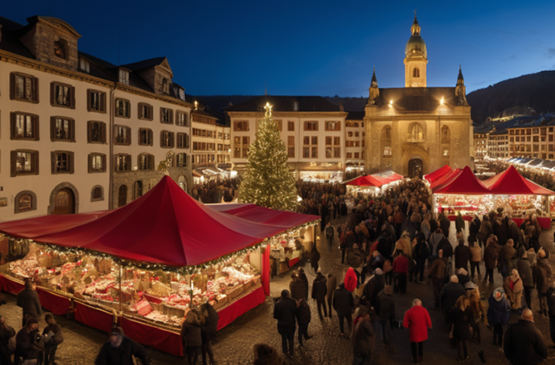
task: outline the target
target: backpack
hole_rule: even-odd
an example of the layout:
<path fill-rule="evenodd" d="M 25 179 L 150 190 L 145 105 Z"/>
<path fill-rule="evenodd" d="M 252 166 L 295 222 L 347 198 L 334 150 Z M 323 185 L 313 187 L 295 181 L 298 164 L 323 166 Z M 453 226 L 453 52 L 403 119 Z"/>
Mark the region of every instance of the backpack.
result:
<path fill-rule="evenodd" d="M 334 232 L 334 231 L 332 226 L 328 226 L 327 228 L 326 226 L 326 237 L 329 238 L 333 238 Z"/>

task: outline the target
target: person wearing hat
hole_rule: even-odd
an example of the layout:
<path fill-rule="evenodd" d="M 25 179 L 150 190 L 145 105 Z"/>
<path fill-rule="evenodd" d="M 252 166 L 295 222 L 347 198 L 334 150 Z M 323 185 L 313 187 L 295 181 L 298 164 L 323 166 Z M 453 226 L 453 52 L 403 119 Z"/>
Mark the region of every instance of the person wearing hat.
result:
<path fill-rule="evenodd" d="M 510 306 L 504 294 L 503 288 L 499 287 L 494 290 L 488 300 L 489 305 L 487 313 L 487 317 L 489 325 L 493 326 L 493 338 L 494 336 L 493 345 L 498 345 L 500 349 L 503 344 L 503 328 L 508 322 L 510 318 Z"/>
<path fill-rule="evenodd" d="M 39 352 L 43 350 L 34 345 L 37 338 L 38 332 L 38 320 L 33 317 L 28 318 L 24 327 L 17 333 L 16 340 L 16 348 L 14 356 L 15 359 L 32 360 L 36 360 L 38 361 L 40 354 Z"/>
<path fill-rule="evenodd" d="M 44 328 L 43 333 L 46 339 L 45 344 L 45 365 L 55 365 L 55 355 L 58 345 L 62 343 L 64 339 L 62 333 L 61 328 L 56 322 L 53 315 L 49 313 L 45 315 L 45 320 L 48 326 Z"/>
<path fill-rule="evenodd" d="M 139 358 L 142 364 L 146 365 L 150 364 L 147 354 L 143 346 L 125 336 L 122 327 L 113 327 L 111 331 L 109 339 L 101 348 L 95 361 L 95 365 L 130 365 L 134 364 L 133 357 Z"/>

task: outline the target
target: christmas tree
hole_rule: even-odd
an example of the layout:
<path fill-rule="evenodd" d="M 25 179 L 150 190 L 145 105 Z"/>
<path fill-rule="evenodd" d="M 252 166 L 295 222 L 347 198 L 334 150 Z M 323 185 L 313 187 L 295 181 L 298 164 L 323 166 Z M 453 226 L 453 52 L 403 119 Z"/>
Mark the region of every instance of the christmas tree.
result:
<path fill-rule="evenodd" d="M 297 201 L 297 195 L 294 176 L 288 165 L 288 157 L 285 144 L 282 140 L 278 126 L 272 116 L 271 107 L 268 102 L 265 107 L 266 111 L 264 119 L 260 121 L 258 130 L 256 134 L 254 143 L 250 145 L 246 170 L 239 189 L 239 200 L 246 203 L 251 203 L 272 209 L 293 211 L 296 207 Z"/>

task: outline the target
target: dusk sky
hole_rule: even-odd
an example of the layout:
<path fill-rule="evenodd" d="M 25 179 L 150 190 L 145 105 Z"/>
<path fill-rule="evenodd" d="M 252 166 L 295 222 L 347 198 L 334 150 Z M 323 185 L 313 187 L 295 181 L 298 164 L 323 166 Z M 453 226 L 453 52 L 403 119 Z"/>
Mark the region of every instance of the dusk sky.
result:
<path fill-rule="evenodd" d="M 82 35 L 79 44 L 80 50 L 115 64 L 123 64 L 166 55 L 174 73 L 174 81 L 184 86 L 187 93 L 195 95 L 237 94 L 251 95 L 263 94 L 265 82 L 270 95 L 367 96 L 374 65 L 380 87 L 404 87 L 404 47 L 410 36 L 410 28 L 416 7 L 422 36 L 428 47 L 428 86 L 455 86 L 459 63 L 462 67 L 468 93 L 506 79 L 555 68 L 555 1 L 446 1 L 436 2 L 398 1 L 392 2 L 354 1 L 190 1 L 98 0 L 94 2 L 51 0 L 4 1 L 0 15 L 26 25 L 26 18 L 36 15 L 54 16 L 66 21 Z"/>

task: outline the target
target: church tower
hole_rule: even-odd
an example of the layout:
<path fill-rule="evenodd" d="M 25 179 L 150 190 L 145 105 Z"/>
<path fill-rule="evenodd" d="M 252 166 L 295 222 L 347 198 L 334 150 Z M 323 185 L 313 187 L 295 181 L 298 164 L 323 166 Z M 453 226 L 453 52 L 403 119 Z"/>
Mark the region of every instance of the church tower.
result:
<path fill-rule="evenodd" d="M 426 44 L 420 35 L 421 29 L 415 16 L 411 31 L 412 35 L 406 45 L 405 50 L 405 57 L 404 61 L 405 67 L 405 87 L 427 87 L 427 74 L 426 69 L 428 61 Z"/>

